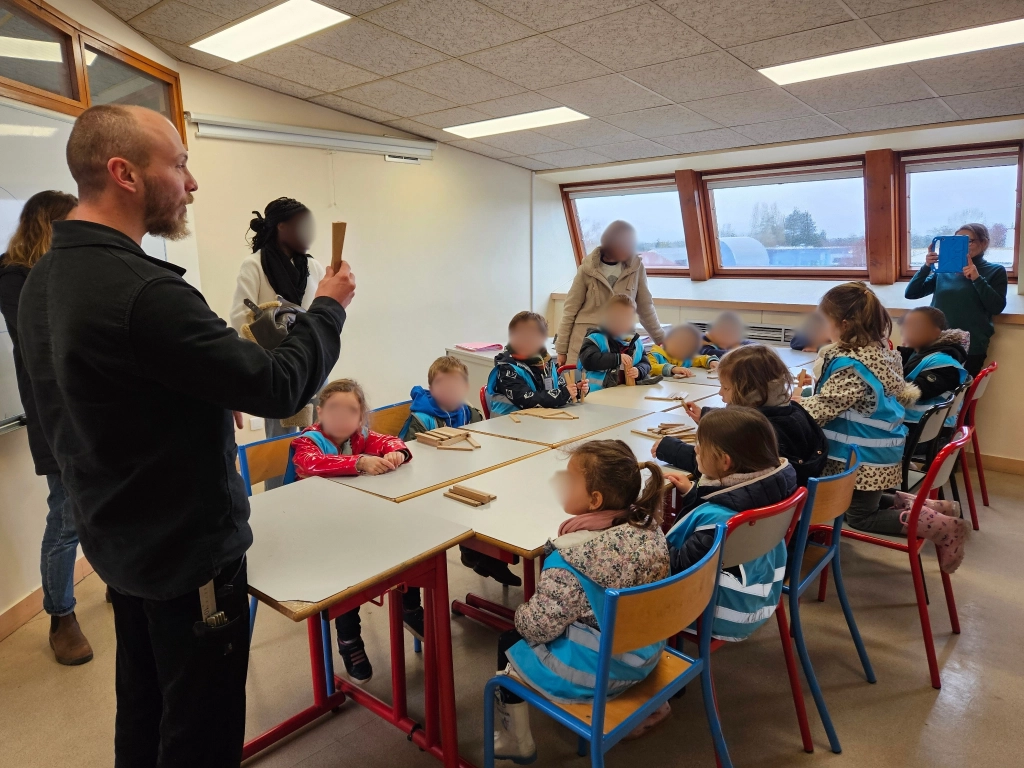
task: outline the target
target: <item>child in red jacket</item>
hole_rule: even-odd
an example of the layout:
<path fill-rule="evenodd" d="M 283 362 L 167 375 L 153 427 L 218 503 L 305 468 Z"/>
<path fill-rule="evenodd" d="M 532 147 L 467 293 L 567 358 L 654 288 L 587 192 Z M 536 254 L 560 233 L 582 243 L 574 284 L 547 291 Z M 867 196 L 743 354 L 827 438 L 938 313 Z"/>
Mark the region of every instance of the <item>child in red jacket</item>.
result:
<path fill-rule="evenodd" d="M 364 392 L 358 383 L 347 378 L 328 383 L 319 394 L 318 423 L 306 429 L 292 441 L 285 483 L 312 476 L 337 477 L 363 474 L 378 475 L 393 471 L 411 459 L 412 455 L 404 442 L 398 438 L 372 432 L 367 428 L 368 408 Z M 372 678 L 372 666 L 367 656 L 361 635 L 359 612 L 358 607 L 338 617 L 335 621 L 339 651 L 349 676 L 355 682 L 362 685 Z M 404 619 L 409 630 L 422 639 L 424 618 L 418 590 L 409 589 L 404 596 Z"/>

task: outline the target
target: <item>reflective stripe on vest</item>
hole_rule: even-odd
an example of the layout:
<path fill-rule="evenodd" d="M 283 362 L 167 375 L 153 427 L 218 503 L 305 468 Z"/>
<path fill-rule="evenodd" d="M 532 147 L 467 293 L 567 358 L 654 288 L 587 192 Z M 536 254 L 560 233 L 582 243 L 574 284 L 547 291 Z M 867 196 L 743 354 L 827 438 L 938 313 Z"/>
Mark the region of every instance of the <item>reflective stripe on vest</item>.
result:
<path fill-rule="evenodd" d="M 578 359 L 577 364 L 578 379 L 587 378 L 591 392 L 595 392 L 604 388 L 604 380 L 610 371 L 591 371 L 583 369 L 582 361 Z M 608 353 L 610 349 L 606 336 L 602 333 L 594 333 L 586 337 L 594 342 L 602 353 Z M 638 337 L 634 343 L 633 361 L 634 367 L 643 360 L 644 354 L 643 346 Z"/>

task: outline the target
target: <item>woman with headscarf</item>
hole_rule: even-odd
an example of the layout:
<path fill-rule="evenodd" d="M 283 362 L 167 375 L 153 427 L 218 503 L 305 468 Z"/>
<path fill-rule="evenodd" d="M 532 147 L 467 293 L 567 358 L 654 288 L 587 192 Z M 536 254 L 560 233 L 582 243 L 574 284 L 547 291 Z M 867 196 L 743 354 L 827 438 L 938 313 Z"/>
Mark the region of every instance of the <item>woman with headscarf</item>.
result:
<path fill-rule="evenodd" d="M 307 308 L 314 299 L 318 284 L 325 275 L 325 267 L 307 252 L 315 236 L 314 218 L 308 208 L 297 200 L 282 197 L 270 202 L 262 215 L 256 210 L 249 226 L 253 234 L 250 242 L 253 255 L 243 261 L 239 272 L 230 315 L 231 325 L 239 332 L 249 322 L 250 311 L 244 302 L 247 298 L 258 306 L 280 300 Z M 282 425 L 281 420 L 267 418 L 265 424 L 267 438 L 296 432 L 299 427 Z M 279 478 L 267 481 L 265 488 L 277 487 L 281 483 Z"/>
<path fill-rule="evenodd" d="M 613 294 L 626 295 L 635 302 L 640 321 L 656 345 L 663 344 L 664 336 L 647 282 L 646 271 L 637 250 L 637 238 L 635 228 L 625 221 L 618 220 L 611 223 L 602 234 L 601 244 L 583 259 L 565 300 L 556 340 L 557 364 L 575 364 L 583 342 L 589 331 L 600 325 L 602 309 Z"/>

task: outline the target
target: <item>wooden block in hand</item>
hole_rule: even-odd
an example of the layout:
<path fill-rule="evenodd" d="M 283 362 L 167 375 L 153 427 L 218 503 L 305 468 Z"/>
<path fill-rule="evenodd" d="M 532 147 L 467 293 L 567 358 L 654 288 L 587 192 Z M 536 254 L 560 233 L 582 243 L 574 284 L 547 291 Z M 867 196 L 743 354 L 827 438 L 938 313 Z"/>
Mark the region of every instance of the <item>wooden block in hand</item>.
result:
<path fill-rule="evenodd" d="M 334 222 L 332 225 L 332 260 L 331 265 L 336 273 L 340 267 L 342 260 L 342 254 L 347 226 L 346 222 Z"/>

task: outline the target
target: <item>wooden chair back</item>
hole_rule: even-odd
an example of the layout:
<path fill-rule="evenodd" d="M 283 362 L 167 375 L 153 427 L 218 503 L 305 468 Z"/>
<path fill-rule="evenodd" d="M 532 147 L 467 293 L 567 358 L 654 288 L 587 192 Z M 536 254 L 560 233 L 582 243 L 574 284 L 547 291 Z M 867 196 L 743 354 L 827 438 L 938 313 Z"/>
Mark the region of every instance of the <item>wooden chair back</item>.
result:
<path fill-rule="evenodd" d="M 809 525 L 818 525 L 830 523 L 838 517 L 846 512 L 850 505 L 855 487 L 859 462 L 855 462 L 852 471 L 845 471 L 838 475 L 811 479 L 808 484 L 810 504 L 811 504 Z"/>
<path fill-rule="evenodd" d="M 699 562 L 677 575 L 652 584 L 620 591 L 610 590 L 610 598 L 614 603 L 614 617 L 611 653 L 617 654 L 640 648 L 672 637 L 693 623 L 705 610 L 714 593 L 720 568 L 720 551 L 724 538 L 724 530 L 719 530 L 715 543 L 710 550 Z"/>
<path fill-rule="evenodd" d="M 799 488 L 792 496 L 775 505 L 742 512 L 729 519 L 728 531 L 722 566 L 726 568 L 740 565 L 765 555 L 790 536 L 802 510 L 807 493 L 806 488 Z"/>
<path fill-rule="evenodd" d="M 368 427 L 371 431 L 390 436 L 398 436 L 410 415 L 411 400 L 380 407 L 371 411 L 369 415 Z"/>
<path fill-rule="evenodd" d="M 239 466 L 248 495 L 252 496 L 252 486 L 265 480 L 283 475 L 287 467 L 290 444 L 299 434 L 289 434 L 239 446 Z"/>

